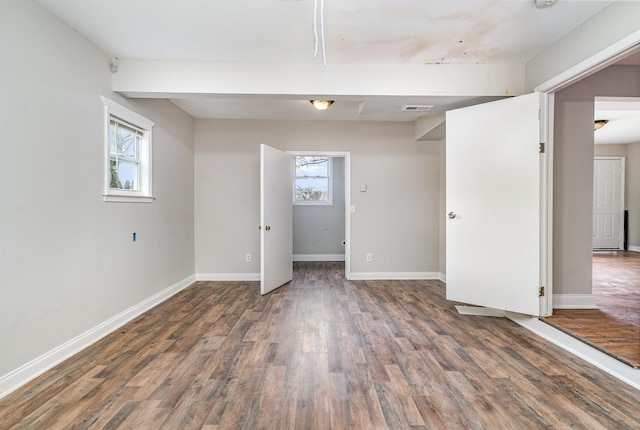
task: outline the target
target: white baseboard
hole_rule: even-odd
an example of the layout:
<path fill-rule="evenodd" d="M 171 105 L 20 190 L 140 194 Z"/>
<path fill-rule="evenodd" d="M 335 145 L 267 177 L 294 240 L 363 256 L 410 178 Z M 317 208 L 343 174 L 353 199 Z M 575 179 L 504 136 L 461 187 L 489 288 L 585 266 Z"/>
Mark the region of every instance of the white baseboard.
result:
<path fill-rule="evenodd" d="M 441 280 L 442 274 L 438 272 L 351 272 L 350 280 Z"/>
<path fill-rule="evenodd" d="M 597 305 L 596 305 L 594 296 L 591 294 L 553 294 L 553 309 L 598 309 Z"/>
<path fill-rule="evenodd" d="M 261 276 L 260 273 L 197 273 L 195 276 L 197 281 L 260 281 Z"/>
<path fill-rule="evenodd" d="M 628 251 L 640 252 L 640 246 L 628 246 Z"/>
<path fill-rule="evenodd" d="M 541 321 L 535 317 L 507 312 L 506 316 L 513 321 L 533 332 L 539 336 L 580 358 L 620 380 L 628 384 L 636 389 L 640 390 L 640 371 L 626 364 L 555 328 Z"/>
<path fill-rule="evenodd" d="M 345 254 L 293 254 L 293 261 L 345 261 Z"/>
<path fill-rule="evenodd" d="M 196 281 L 195 274 L 184 279 L 148 298 L 61 345 L 14 370 L 0 377 L 0 398 L 4 397 L 33 379 L 65 360 L 96 342 L 148 310 L 156 306 L 190 285 Z"/>
<path fill-rule="evenodd" d="M 505 312 L 502 310 L 491 308 L 475 306 L 454 305 L 459 314 L 464 315 L 478 316 L 497 317 L 505 317 Z"/>

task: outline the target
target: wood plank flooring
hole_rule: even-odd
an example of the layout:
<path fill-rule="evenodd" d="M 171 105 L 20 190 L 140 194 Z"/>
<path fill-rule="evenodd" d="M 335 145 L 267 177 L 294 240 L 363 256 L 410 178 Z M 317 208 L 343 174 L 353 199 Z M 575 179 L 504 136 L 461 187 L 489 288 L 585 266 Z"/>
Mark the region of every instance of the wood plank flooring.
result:
<path fill-rule="evenodd" d="M 579 338 L 626 363 L 640 369 L 640 253 L 625 251 L 605 251 L 593 253 L 593 285 L 592 290 L 598 309 L 554 309 L 554 316 L 545 319 L 562 330 Z"/>
<path fill-rule="evenodd" d="M 0 428 L 5 429 L 364 429 L 640 429 L 640 392 L 545 341 L 507 319 L 459 315 L 444 297 L 444 284 L 437 281 L 344 281 L 342 263 L 295 263 L 293 282 L 261 298 L 257 282 L 198 282 L 0 401 Z"/>

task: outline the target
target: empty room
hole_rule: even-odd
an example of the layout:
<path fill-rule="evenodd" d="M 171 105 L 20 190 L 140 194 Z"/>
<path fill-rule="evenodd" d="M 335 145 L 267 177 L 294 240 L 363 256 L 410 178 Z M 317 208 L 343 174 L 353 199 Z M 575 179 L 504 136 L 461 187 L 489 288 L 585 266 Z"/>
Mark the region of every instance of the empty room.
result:
<path fill-rule="evenodd" d="M 0 429 L 135 428 L 235 429 L 640 428 L 640 368 L 552 321 L 562 311 L 598 310 L 592 242 L 594 159 L 614 157 L 625 165 L 626 239 L 607 251 L 636 256 L 640 247 L 637 139 L 603 148 L 593 144 L 599 133 L 615 129 L 616 118 L 598 118 L 597 101 L 640 97 L 640 3 L 631 1 L 505 0 L 445 1 L 201 0 L 1 0 L 0 5 L 0 119 L 3 126 L 0 215 Z M 625 344 L 640 347 L 640 327 L 630 326 Z M 637 296 L 640 285 L 632 279 L 624 287 Z M 605 119 L 606 126 L 594 132 L 594 121 Z"/>

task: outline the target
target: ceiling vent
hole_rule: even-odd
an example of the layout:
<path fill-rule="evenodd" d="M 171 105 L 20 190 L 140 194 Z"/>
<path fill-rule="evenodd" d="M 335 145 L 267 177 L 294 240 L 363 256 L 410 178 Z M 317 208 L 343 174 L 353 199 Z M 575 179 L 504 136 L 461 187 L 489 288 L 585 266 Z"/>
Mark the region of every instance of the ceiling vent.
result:
<path fill-rule="evenodd" d="M 404 105 L 401 109 L 405 112 L 427 112 L 431 110 L 434 106 L 432 105 Z"/>

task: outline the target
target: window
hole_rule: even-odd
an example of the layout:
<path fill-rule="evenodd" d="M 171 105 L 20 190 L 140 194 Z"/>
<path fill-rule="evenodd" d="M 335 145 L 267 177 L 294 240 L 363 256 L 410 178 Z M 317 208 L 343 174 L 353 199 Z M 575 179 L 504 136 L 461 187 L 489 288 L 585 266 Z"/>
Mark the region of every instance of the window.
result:
<path fill-rule="evenodd" d="M 332 176 L 331 178 L 332 166 L 331 157 L 323 156 L 294 156 L 294 163 L 295 174 L 294 179 L 294 191 L 293 204 L 332 205 Z"/>
<path fill-rule="evenodd" d="M 151 190 L 151 130 L 154 123 L 132 111 L 108 99 L 102 98 L 105 105 L 105 143 L 106 151 L 104 200 L 120 202 L 149 202 L 153 201 Z"/>

